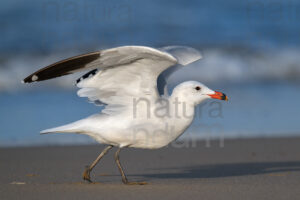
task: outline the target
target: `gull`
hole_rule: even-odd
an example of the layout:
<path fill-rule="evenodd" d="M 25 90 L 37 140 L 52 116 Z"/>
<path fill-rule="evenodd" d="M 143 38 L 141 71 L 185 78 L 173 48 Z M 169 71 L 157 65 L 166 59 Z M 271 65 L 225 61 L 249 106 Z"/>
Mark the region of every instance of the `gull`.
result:
<path fill-rule="evenodd" d="M 69 124 L 41 131 L 41 134 L 52 133 L 75 133 L 88 135 L 100 143 L 108 145 L 99 155 L 91 165 L 86 166 L 83 175 L 84 180 L 91 182 L 90 172 L 107 152 L 114 147 L 118 148 L 114 155 L 115 161 L 122 177 L 122 183 L 130 185 L 143 185 L 147 182 L 129 182 L 125 174 L 119 158 L 120 150 L 127 147 L 147 149 L 158 149 L 166 146 L 183 134 L 193 121 L 195 110 L 195 106 L 208 99 L 214 99 L 227 100 L 227 96 L 221 92 L 213 91 L 198 81 L 186 81 L 176 86 L 170 95 L 168 92 L 167 81 L 171 73 L 202 58 L 201 52 L 193 48 L 182 46 L 170 46 L 157 49 L 144 46 L 123 46 L 85 54 L 73 57 L 54 63 L 35 72 L 24 79 L 24 83 L 38 82 L 82 71 L 89 71 L 76 81 L 76 85 L 79 89 L 77 93 L 79 97 L 86 97 L 92 102 L 103 107 L 101 112 Z"/>

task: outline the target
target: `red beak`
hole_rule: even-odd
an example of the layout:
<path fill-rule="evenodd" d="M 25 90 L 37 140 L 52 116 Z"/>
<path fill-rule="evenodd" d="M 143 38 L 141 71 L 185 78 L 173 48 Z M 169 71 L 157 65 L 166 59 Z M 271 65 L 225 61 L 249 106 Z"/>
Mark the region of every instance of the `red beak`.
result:
<path fill-rule="evenodd" d="M 209 95 L 211 98 L 223 100 L 228 101 L 228 100 L 227 96 L 223 93 L 215 91 L 215 93 L 213 94 L 209 94 Z"/>

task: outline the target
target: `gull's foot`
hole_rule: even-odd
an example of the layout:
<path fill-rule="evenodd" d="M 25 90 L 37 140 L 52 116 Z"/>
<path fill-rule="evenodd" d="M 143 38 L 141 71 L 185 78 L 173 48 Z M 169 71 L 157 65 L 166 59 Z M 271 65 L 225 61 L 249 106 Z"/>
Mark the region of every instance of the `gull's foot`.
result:
<path fill-rule="evenodd" d="M 92 182 L 90 178 L 90 170 L 89 166 L 86 166 L 85 170 L 82 176 L 83 180 L 88 181 L 89 183 L 93 183 Z"/>
<path fill-rule="evenodd" d="M 146 185 L 149 183 L 145 182 L 127 182 L 124 184 L 129 185 Z"/>

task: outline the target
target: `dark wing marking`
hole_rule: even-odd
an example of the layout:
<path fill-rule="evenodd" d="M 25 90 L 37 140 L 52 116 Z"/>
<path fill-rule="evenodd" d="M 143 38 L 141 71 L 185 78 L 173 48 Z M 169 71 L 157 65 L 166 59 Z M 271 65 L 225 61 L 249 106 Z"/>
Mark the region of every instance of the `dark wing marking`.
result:
<path fill-rule="evenodd" d="M 90 77 L 94 76 L 98 71 L 98 69 L 93 69 L 95 70 L 92 70 L 82 76 L 76 80 L 76 84 L 77 84 L 83 80 Z"/>
<path fill-rule="evenodd" d="M 58 77 L 72 73 L 77 70 L 83 68 L 89 63 L 96 60 L 100 57 L 100 52 L 94 52 L 86 54 L 85 54 L 69 58 L 55 63 L 41 69 L 35 72 L 24 79 L 24 83 L 29 83 L 37 81 L 41 81 L 50 79 Z"/>

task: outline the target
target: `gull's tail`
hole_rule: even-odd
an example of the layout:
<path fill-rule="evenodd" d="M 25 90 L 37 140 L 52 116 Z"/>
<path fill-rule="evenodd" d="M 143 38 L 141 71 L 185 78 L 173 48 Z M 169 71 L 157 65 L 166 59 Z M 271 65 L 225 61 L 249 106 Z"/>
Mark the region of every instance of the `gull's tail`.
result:
<path fill-rule="evenodd" d="M 80 120 L 69 124 L 68 124 L 61 126 L 48 129 L 44 130 L 41 131 L 40 134 L 57 133 L 82 133 L 83 131 L 84 120 Z"/>

